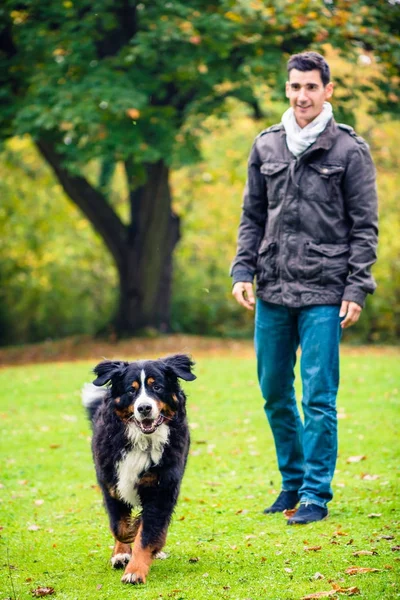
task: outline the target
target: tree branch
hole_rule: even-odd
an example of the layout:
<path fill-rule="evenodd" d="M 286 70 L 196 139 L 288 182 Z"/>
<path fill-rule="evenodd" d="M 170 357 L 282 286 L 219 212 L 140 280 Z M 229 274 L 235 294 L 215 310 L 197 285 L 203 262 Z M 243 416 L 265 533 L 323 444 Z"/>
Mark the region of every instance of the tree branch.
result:
<path fill-rule="evenodd" d="M 62 165 L 62 158 L 55 149 L 53 143 L 46 140 L 38 140 L 37 145 L 40 152 L 45 159 L 51 166 L 60 183 L 68 196 L 82 211 L 102 238 L 113 256 L 118 268 L 121 269 L 126 255 L 126 247 L 127 229 L 118 216 L 106 200 L 103 195 L 91 186 L 85 178 L 70 174 Z"/>

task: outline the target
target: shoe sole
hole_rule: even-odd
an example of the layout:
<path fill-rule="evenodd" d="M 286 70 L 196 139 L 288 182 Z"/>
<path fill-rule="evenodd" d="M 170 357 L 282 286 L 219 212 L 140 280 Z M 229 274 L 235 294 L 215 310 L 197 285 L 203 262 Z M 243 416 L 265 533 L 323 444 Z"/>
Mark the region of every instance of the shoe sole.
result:
<path fill-rule="evenodd" d="M 300 522 L 296 521 L 292 521 L 288 520 L 287 525 L 305 525 L 313 523 L 316 523 L 324 521 L 328 519 L 329 515 L 327 515 L 321 519 L 313 521 Z"/>

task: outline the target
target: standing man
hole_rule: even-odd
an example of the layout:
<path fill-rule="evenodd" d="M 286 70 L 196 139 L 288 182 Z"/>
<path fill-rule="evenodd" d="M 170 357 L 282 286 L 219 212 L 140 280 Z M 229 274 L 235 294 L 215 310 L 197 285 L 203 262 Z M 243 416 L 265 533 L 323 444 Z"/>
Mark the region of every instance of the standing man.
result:
<path fill-rule="evenodd" d="M 265 411 L 273 433 L 279 469 L 282 477 L 282 490 L 276 500 L 264 513 L 275 513 L 301 505 L 288 524 L 305 524 L 324 519 L 328 513 L 326 506 L 332 498 L 331 484 L 337 457 L 337 428 L 336 399 L 339 381 L 339 344 L 342 330 L 357 322 L 367 295 L 377 287 L 369 271 L 376 259 L 377 231 L 377 202 L 374 167 L 367 144 L 350 127 L 335 123 L 329 101 L 333 92 L 329 67 L 324 58 L 315 51 L 292 55 L 287 64 L 288 76 L 285 92 L 291 107 L 282 115 L 282 122 L 260 133 L 253 145 L 248 164 L 248 177 L 239 229 L 237 253 L 232 265 L 233 295 L 242 306 L 250 310 L 256 307 L 255 338 L 259 383 L 265 403 Z M 294 368 L 299 345 L 301 349 L 302 404 L 304 424 L 297 409 L 294 387 Z M 256 301 L 253 292 L 253 277 L 256 276 Z"/>

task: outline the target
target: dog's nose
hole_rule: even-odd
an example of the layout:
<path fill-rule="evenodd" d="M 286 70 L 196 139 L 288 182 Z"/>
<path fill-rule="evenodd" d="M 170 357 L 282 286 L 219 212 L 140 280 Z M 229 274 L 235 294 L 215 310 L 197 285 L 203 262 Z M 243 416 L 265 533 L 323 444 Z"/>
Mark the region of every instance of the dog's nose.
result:
<path fill-rule="evenodd" d="M 136 408 L 141 416 L 145 417 L 149 415 L 152 409 L 152 405 L 150 404 L 143 404 L 145 403 L 141 404 Z"/>

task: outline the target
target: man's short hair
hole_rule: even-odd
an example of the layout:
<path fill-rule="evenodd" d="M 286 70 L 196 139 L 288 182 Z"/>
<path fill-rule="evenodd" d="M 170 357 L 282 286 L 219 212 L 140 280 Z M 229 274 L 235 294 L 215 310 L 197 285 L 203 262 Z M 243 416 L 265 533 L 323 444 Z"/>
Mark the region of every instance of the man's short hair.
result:
<path fill-rule="evenodd" d="M 330 69 L 328 64 L 325 60 L 323 56 L 315 52 L 310 51 L 308 52 L 304 52 L 292 55 L 289 59 L 287 65 L 287 70 L 289 75 L 292 68 L 304 72 L 304 71 L 319 70 L 323 85 L 326 86 L 330 81 Z"/>

